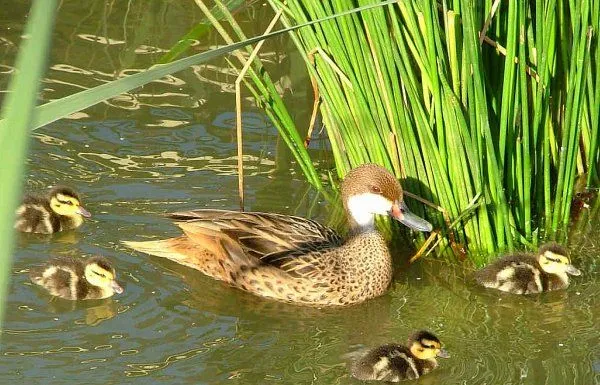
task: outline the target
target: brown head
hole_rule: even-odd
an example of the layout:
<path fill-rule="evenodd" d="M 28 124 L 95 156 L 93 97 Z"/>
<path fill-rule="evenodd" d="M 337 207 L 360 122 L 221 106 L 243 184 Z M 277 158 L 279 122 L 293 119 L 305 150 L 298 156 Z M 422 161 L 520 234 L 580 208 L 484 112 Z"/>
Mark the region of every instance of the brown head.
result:
<path fill-rule="evenodd" d="M 437 357 L 444 358 L 449 358 L 450 356 L 446 350 L 442 348 L 440 340 L 433 334 L 424 330 L 413 333 L 408 340 L 408 345 L 409 349 L 414 356 L 422 360 L 433 359 Z"/>
<path fill-rule="evenodd" d="M 373 228 L 374 214 L 388 215 L 411 228 L 422 231 L 431 231 L 432 227 L 430 223 L 410 212 L 403 199 L 403 191 L 397 179 L 383 167 L 373 164 L 366 164 L 357 167 L 350 171 L 341 183 L 341 190 L 344 206 L 353 228 Z"/>
<path fill-rule="evenodd" d="M 90 217 L 91 215 L 82 205 L 79 195 L 71 188 L 63 186 L 57 186 L 51 190 L 48 197 L 51 209 L 59 215 L 70 217 Z"/>

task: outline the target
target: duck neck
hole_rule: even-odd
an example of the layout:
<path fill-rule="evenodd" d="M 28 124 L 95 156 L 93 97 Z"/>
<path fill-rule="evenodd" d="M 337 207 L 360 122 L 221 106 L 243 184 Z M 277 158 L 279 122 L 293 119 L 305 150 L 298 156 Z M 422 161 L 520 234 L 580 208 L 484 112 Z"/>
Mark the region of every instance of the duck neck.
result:
<path fill-rule="evenodd" d="M 83 219 L 82 216 L 78 215 L 69 216 L 65 215 L 59 215 L 62 230 L 65 230 L 74 229 L 78 227 L 83 223 Z"/>
<path fill-rule="evenodd" d="M 363 193 L 348 195 L 348 193 L 345 194 L 344 204 L 352 232 L 357 233 L 361 233 L 370 232 L 375 230 L 375 214 L 384 215 L 389 214 L 393 206 L 392 201 L 380 194 L 368 193 Z"/>
<path fill-rule="evenodd" d="M 561 281 L 561 282 L 563 285 L 568 286 L 569 284 L 569 278 L 567 273 L 562 272 L 558 272 L 556 273 L 551 274 L 555 276 Z"/>
<path fill-rule="evenodd" d="M 375 230 L 374 220 L 374 216 L 372 214 L 366 215 L 355 215 L 350 211 L 348 211 L 348 218 L 350 226 L 350 232 L 352 235 L 370 232 Z"/>

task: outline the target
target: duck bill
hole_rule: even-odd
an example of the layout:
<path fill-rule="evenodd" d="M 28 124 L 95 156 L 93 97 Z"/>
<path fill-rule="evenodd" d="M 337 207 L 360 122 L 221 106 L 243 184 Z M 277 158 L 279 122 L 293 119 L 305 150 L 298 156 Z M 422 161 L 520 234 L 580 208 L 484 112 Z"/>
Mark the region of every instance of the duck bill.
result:
<path fill-rule="evenodd" d="M 77 210 L 77 213 L 87 218 L 91 217 L 91 213 L 84 208 L 85 207 L 79 206 Z"/>
<path fill-rule="evenodd" d="M 568 265 L 566 271 L 566 273 L 573 276 L 577 276 L 581 275 L 581 271 L 573 266 L 574 265 Z"/>
<path fill-rule="evenodd" d="M 393 205 L 390 212 L 390 216 L 395 219 L 407 226 L 413 229 L 426 232 L 431 232 L 433 228 L 431 224 L 427 221 L 410 212 L 410 211 L 404 202 L 400 202 L 396 201 Z"/>
<path fill-rule="evenodd" d="M 436 356 L 442 358 L 450 358 L 450 354 L 444 349 L 440 349 Z"/>
<path fill-rule="evenodd" d="M 111 283 L 111 287 L 114 292 L 118 294 L 119 294 L 123 293 L 124 289 L 122 287 L 117 281 L 113 280 Z"/>

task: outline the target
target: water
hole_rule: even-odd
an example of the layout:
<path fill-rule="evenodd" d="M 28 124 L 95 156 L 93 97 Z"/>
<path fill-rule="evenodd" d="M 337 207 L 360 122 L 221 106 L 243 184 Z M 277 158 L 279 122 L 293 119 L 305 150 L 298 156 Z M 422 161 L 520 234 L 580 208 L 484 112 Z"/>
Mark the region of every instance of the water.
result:
<path fill-rule="evenodd" d="M 194 271 L 165 260 L 134 253 L 121 246 L 118 241 L 175 235 L 178 229 L 159 215 L 166 212 L 203 207 L 238 208 L 232 86 L 235 76 L 223 70 L 223 62 L 213 62 L 146 86 L 127 97 L 117 98 L 34 132 L 26 181 L 27 191 L 40 191 L 58 182 L 77 186 L 93 216 L 80 230 L 51 236 L 19 235 L 2 339 L 0 373 L 3 383 L 49 383 L 224 384 L 359 384 L 347 374 L 344 355 L 359 348 L 394 341 L 402 342 L 412 330 L 425 328 L 437 333 L 452 356 L 440 368 L 419 380 L 419 384 L 514 384 L 579 385 L 600 384 L 600 334 L 598 330 L 600 280 L 598 276 L 598 219 L 584 217 L 572 238 L 574 262 L 583 272 L 566 291 L 528 297 L 503 295 L 473 286 L 469 278 L 470 266 L 427 259 L 408 267 L 401 263 L 389 294 L 360 305 L 342 309 L 314 309 L 267 301 L 225 286 Z M 93 0 L 61 3 L 49 71 L 43 94 L 47 100 L 113 79 L 115 73 L 132 73 L 146 67 L 201 17 L 191 3 L 156 1 L 103 2 Z M 246 100 L 245 115 L 245 150 L 247 209 L 305 215 L 327 223 L 331 215 L 328 205 L 305 184 L 267 119 Z M 103 254 L 115 262 L 125 293 L 106 300 L 77 303 L 53 299 L 28 282 L 27 270 L 54 255 L 84 256 Z M 0 89 L 5 89 L 27 9 L 27 2 L 11 2 L 0 16 L 2 47 Z M 311 92 L 306 79 L 295 79 L 292 98 L 300 127 L 308 122 Z M 268 22 L 268 10 L 258 5 L 238 14 L 250 36 L 258 34 Z M 276 70 L 290 43 L 280 39 L 265 49 L 265 56 Z M 214 35 L 196 49 L 200 50 L 219 42 Z M 314 152 L 324 172 L 330 161 Z M 283 65 L 282 74 L 297 72 Z"/>

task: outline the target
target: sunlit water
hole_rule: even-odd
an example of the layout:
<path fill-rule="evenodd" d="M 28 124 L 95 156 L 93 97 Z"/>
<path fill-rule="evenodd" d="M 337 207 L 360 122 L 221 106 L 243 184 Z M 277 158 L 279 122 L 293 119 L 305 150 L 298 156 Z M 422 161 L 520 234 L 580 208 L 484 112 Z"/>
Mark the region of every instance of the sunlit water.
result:
<path fill-rule="evenodd" d="M 475 287 L 470 279 L 471 266 L 425 259 L 409 267 L 400 263 L 392 288 L 387 295 L 357 306 L 341 309 L 312 309 L 264 300 L 223 285 L 169 261 L 130 252 L 119 244 L 119 240 L 164 237 L 178 232 L 160 213 L 203 207 L 238 208 L 232 85 L 235 77 L 222 72 L 223 63 L 212 63 L 146 86 L 127 97 L 121 97 L 34 132 L 26 182 L 27 190 L 40 191 L 57 182 L 77 186 L 93 216 L 80 230 L 53 236 L 19 235 L 1 345 L 1 383 L 58 383 L 265 384 L 357 384 L 348 374 L 344 356 L 360 348 L 393 341 L 403 342 L 412 330 L 426 328 L 436 333 L 452 355 L 435 371 L 419 380 L 419 384 L 518 384 L 577 385 L 600 384 L 600 334 L 598 326 L 600 282 L 598 275 L 598 220 L 584 219 L 573 240 L 574 262 L 583 272 L 566 291 L 526 297 L 505 295 Z M 185 7 L 171 2 L 141 1 L 109 3 L 98 1 L 64 2 L 60 11 L 44 98 L 53 99 L 111 79 L 115 73 L 132 73 L 149 65 L 200 17 L 190 1 Z M 304 215 L 327 222 L 331 214 L 326 203 L 313 192 L 295 169 L 267 118 L 247 102 L 244 121 L 247 209 Z M 102 253 L 113 260 L 126 292 L 111 299 L 76 303 L 54 299 L 28 282 L 28 269 L 58 255 L 85 256 Z M 5 89 L 23 25 L 26 4 L 3 8 L 0 27 L 3 48 L 1 85 Z M 310 104 L 303 96 L 308 90 L 306 79 L 295 82 L 291 102 L 304 107 L 296 109 L 298 124 L 307 124 Z M 260 27 L 247 22 L 248 35 L 258 34 L 268 20 L 266 10 L 256 7 L 238 17 L 261 19 Z M 219 40 L 212 36 L 197 49 L 215 44 Z M 270 46 L 273 62 L 280 60 Z M 274 44 L 286 48 L 286 40 Z"/>

